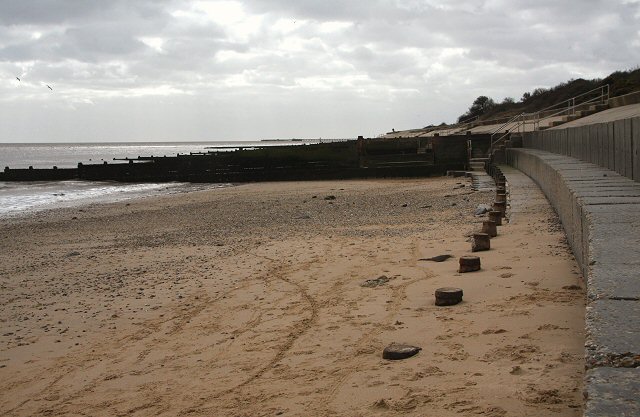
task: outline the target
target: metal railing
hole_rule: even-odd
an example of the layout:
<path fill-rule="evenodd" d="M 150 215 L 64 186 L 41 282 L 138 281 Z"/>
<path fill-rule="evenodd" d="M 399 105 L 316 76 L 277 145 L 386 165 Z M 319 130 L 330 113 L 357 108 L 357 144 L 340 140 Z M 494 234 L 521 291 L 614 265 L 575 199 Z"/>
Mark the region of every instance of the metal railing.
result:
<path fill-rule="evenodd" d="M 501 141 L 507 136 L 509 135 L 514 128 L 518 129 L 518 132 L 524 131 L 526 121 L 525 117 L 527 114 L 523 112 L 514 116 L 510 119 L 491 132 L 491 139 L 490 152 L 494 150 L 495 145 Z M 515 125 L 509 129 L 504 129 L 513 125 Z M 494 139 L 496 135 L 502 135 L 495 139 Z"/>
<path fill-rule="evenodd" d="M 564 116 L 575 116 L 576 110 L 582 107 L 588 108 L 588 106 L 596 104 L 608 105 L 610 90 L 608 84 L 595 88 L 579 95 L 532 113 L 521 113 L 516 115 L 491 132 L 491 143 L 489 151 L 490 153 L 494 150 L 495 146 L 503 140 L 517 129 L 518 134 L 526 131 L 528 123 L 532 125 L 532 130 L 539 130 L 541 122 L 555 117 Z"/>
<path fill-rule="evenodd" d="M 579 95 L 566 100 L 533 113 L 534 118 L 533 122 L 534 130 L 539 130 L 540 122 L 555 117 L 563 115 L 575 115 L 576 109 L 581 106 L 587 106 L 593 104 L 607 104 L 609 99 L 609 86 L 607 83 L 606 85 L 593 89 Z M 543 113 L 551 113 L 543 117 L 542 118 Z"/>

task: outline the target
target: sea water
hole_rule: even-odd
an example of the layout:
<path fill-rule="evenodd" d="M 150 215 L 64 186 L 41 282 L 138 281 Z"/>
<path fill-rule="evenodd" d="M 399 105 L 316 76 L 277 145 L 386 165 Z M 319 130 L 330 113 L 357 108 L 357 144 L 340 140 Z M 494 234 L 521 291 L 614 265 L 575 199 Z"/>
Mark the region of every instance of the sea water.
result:
<path fill-rule="evenodd" d="M 242 142 L 227 142 L 125 143 L 65 144 L 0 144 L 0 168 L 51 168 L 55 165 L 59 168 L 75 168 L 80 161 L 85 164 L 109 162 L 114 164 L 114 158 L 136 158 L 140 156 L 172 156 L 189 153 L 230 151 L 241 147 L 248 148 L 259 146 L 292 145 L 300 145 L 299 141 L 288 141 L 266 142 L 248 141 Z M 0 218 L 14 217 L 41 210 L 103 202 L 113 202 L 153 195 L 176 193 L 229 186 L 229 184 L 150 183 L 137 184 L 133 183 L 76 181 L 48 181 L 46 182 L 0 182 Z"/>

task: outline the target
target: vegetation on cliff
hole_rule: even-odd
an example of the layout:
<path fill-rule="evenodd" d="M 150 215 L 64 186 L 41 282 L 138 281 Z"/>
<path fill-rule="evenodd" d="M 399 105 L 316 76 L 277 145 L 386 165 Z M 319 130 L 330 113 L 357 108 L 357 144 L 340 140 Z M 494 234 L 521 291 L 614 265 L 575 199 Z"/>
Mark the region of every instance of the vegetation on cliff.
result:
<path fill-rule="evenodd" d="M 481 119 L 490 119 L 508 117 L 523 112 L 532 112 L 561 102 L 601 86 L 609 84 L 611 97 L 627 94 L 640 89 L 640 67 L 626 71 L 616 71 L 605 78 L 588 80 L 582 79 L 573 79 L 550 88 L 537 88 L 530 92 L 523 93 L 521 98 L 517 101 L 513 98 L 507 97 L 501 103 L 496 103 L 492 98 L 485 96 L 480 96 L 474 100 L 468 111 L 458 117 L 458 122 L 463 121 L 477 116 Z"/>

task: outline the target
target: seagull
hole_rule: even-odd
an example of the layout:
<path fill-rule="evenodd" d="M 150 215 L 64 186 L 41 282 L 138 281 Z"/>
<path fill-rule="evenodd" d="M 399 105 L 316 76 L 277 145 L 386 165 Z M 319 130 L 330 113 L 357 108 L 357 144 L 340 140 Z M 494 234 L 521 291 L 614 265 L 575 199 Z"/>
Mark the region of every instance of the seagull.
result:
<path fill-rule="evenodd" d="M 18 77 L 15 78 L 20 82 L 22 80 Z"/>
<path fill-rule="evenodd" d="M 47 85 L 46 86 L 51 90 L 53 90 L 51 86 Z"/>

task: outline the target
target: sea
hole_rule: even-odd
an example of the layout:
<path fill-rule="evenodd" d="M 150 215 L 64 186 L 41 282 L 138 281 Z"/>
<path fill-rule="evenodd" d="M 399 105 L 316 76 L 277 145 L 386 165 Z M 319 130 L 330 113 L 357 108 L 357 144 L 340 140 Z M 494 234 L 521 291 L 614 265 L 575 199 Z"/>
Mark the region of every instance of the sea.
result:
<path fill-rule="evenodd" d="M 142 156 L 174 156 L 180 154 L 208 152 L 226 152 L 241 148 L 252 148 L 265 146 L 298 145 L 319 141 L 287 140 L 267 141 L 168 142 L 122 143 L 42 143 L 0 144 L 0 168 L 51 168 L 56 165 L 59 169 L 76 167 L 80 161 L 84 164 L 101 163 L 105 161 L 116 163 L 118 159 L 135 158 Z M 4 218 L 25 216 L 38 211 L 97 203 L 114 202 L 157 195 L 181 193 L 199 190 L 227 187 L 232 184 L 197 184 L 173 182 L 169 183 L 128 183 L 85 181 L 0 182 L 0 219 Z"/>

